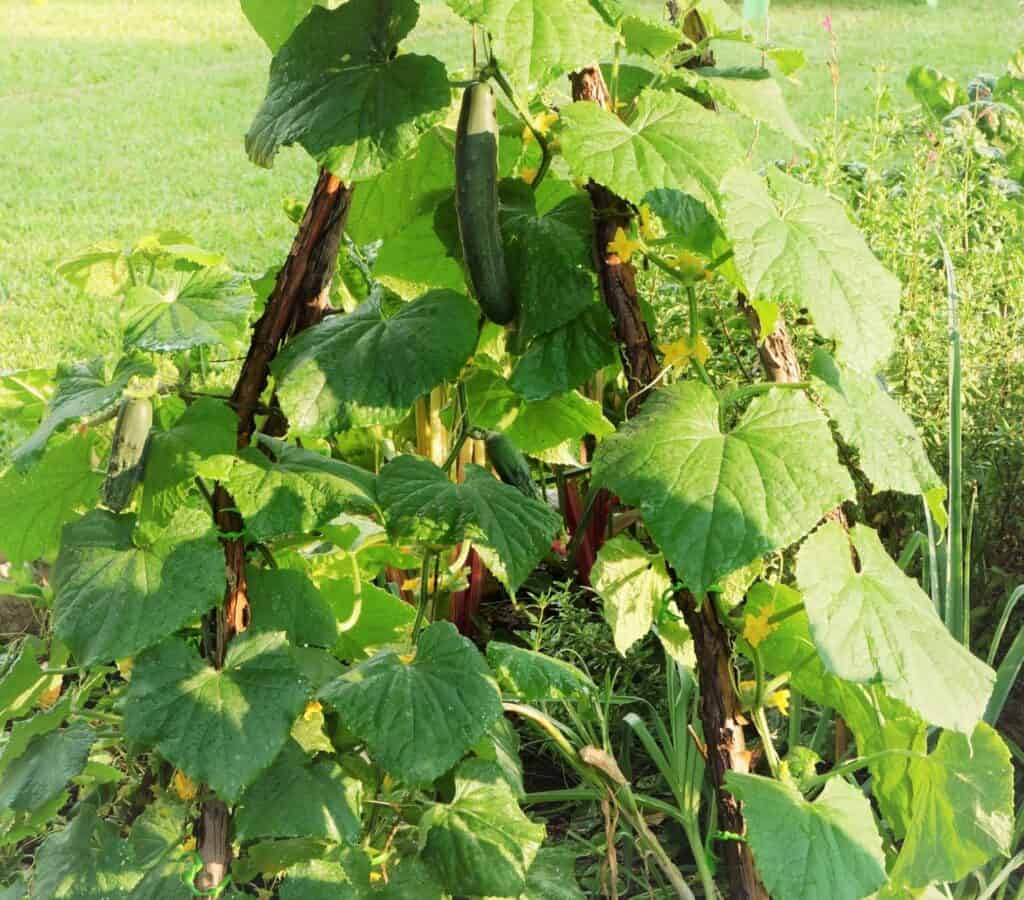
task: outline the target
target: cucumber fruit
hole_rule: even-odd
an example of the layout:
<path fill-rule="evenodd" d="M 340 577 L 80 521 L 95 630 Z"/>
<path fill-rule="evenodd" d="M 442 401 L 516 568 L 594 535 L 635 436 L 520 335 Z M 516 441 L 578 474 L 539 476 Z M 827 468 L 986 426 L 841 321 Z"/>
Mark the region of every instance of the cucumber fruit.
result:
<path fill-rule="evenodd" d="M 119 410 L 106 477 L 101 489 L 101 496 L 103 504 L 115 512 L 121 512 L 129 503 L 135 488 L 142 480 L 145 462 L 145 453 L 153 421 L 153 411 L 151 401 L 147 398 L 124 397 Z"/>
<path fill-rule="evenodd" d="M 502 482 L 514 487 L 528 498 L 540 500 L 541 495 L 537 485 L 532 476 L 528 461 L 516 445 L 504 433 L 489 431 L 485 441 L 488 458 Z"/>
<path fill-rule="evenodd" d="M 499 221 L 498 172 L 498 127 L 495 96 L 489 84 L 475 81 L 464 92 L 457 130 L 455 153 L 456 206 L 462 247 L 472 291 L 486 317 L 497 324 L 507 325 L 516 318 L 517 308 L 508 277 Z"/>

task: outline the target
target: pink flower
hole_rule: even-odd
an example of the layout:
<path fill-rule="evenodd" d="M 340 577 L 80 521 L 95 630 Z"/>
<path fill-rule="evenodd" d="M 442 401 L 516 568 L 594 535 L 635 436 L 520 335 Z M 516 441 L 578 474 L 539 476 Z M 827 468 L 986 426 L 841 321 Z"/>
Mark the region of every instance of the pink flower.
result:
<path fill-rule="evenodd" d="M 831 16 L 829 13 L 824 19 L 821 23 L 821 25 L 825 31 L 829 34 L 833 34 L 833 28 Z"/>

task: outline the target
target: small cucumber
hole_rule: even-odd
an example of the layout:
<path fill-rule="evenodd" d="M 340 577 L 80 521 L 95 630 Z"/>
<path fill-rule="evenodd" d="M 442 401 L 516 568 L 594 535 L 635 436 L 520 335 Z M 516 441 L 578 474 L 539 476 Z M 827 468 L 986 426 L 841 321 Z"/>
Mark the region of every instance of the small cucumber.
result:
<path fill-rule="evenodd" d="M 497 324 L 506 325 L 516 319 L 517 307 L 509 282 L 499 222 L 498 169 L 498 128 L 495 97 L 490 85 L 476 81 L 465 89 L 460 113 L 455 146 L 456 204 L 461 241 L 472 291 L 486 317 Z"/>
<path fill-rule="evenodd" d="M 101 496 L 103 504 L 115 512 L 121 512 L 128 504 L 136 487 L 142 480 L 145 462 L 145 454 L 153 419 L 152 403 L 148 398 L 136 398 L 126 397 L 122 401 L 117 420 L 106 477 L 101 490 Z"/>
<path fill-rule="evenodd" d="M 486 449 L 489 460 L 503 482 L 518 489 L 524 496 L 539 500 L 541 496 L 537 484 L 533 479 L 528 461 L 516 445 L 505 434 L 498 432 L 488 432 L 486 439 Z"/>

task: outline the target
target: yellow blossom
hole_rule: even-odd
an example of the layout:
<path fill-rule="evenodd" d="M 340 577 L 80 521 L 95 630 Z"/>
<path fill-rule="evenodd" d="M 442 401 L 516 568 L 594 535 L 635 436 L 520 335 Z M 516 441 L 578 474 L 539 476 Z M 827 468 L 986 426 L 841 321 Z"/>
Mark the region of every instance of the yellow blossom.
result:
<path fill-rule="evenodd" d="M 616 231 L 614 238 L 607 246 L 607 252 L 618 256 L 621 262 L 629 262 L 633 254 L 637 251 L 643 248 L 642 242 L 632 240 L 628 238 L 623 228 L 619 227 Z"/>
<path fill-rule="evenodd" d="M 558 113 L 550 110 L 545 110 L 535 116 L 532 122 L 532 129 L 529 127 L 525 127 L 522 133 L 522 139 L 525 144 L 529 144 L 534 138 L 534 130 L 546 136 L 550 130 L 552 126 L 559 118 Z"/>
<path fill-rule="evenodd" d="M 197 844 L 195 836 L 190 836 L 184 840 L 181 845 L 181 850 L 186 853 L 190 853 L 196 849 Z"/>
<path fill-rule="evenodd" d="M 126 680 L 130 680 L 132 669 L 133 669 L 134 661 L 133 657 L 126 657 L 115 661 L 116 666 L 121 676 Z"/>
<path fill-rule="evenodd" d="M 60 697 L 62 688 L 63 678 L 57 675 L 55 682 L 52 687 L 44 691 L 37 697 L 36 702 L 37 706 L 43 709 L 48 709 L 54 705 Z"/>
<path fill-rule="evenodd" d="M 538 173 L 538 169 L 531 167 L 523 166 L 520 170 L 520 178 L 527 184 L 532 185 L 536 178 Z"/>
<path fill-rule="evenodd" d="M 315 719 L 319 714 L 322 718 L 322 706 L 319 701 L 313 700 L 308 703 L 303 713 L 303 718 L 306 722 Z"/>
<path fill-rule="evenodd" d="M 789 709 L 790 692 L 788 688 L 775 691 L 766 698 L 766 704 L 774 707 L 780 711 L 783 715 L 788 715 Z"/>
<path fill-rule="evenodd" d="M 768 604 L 755 616 L 745 616 L 743 636 L 751 646 L 756 647 L 773 632 L 778 629 L 778 624 L 769 621 L 775 611 L 773 604 Z"/>
<path fill-rule="evenodd" d="M 669 344 L 659 345 L 659 349 L 664 355 L 664 363 L 665 367 L 682 366 L 687 366 L 692 359 L 704 365 L 710 357 L 710 348 L 703 335 L 699 335 L 691 342 L 690 338 L 684 335 L 677 340 Z"/>
<path fill-rule="evenodd" d="M 378 883 L 384 880 L 382 873 L 373 870 L 370 874 L 370 879 L 371 883 Z"/>
<path fill-rule="evenodd" d="M 198 785 L 180 770 L 175 770 L 172 780 L 172 787 L 179 798 L 184 801 L 191 801 L 198 795 Z"/>

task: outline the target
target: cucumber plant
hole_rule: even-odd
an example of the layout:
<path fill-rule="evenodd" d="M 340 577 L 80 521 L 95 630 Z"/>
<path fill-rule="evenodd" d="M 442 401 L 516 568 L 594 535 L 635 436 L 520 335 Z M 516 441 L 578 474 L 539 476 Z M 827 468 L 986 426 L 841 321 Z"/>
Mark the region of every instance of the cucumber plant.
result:
<path fill-rule="evenodd" d="M 699 784 L 687 782 L 684 821 L 704 895 L 853 898 L 922 896 L 1009 852 L 1014 839 L 1011 754 L 985 715 L 995 674 L 949 634 L 922 591 L 856 516 L 853 462 L 873 488 L 922 495 L 940 522 L 945 492 L 907 416 L 878 380 L 891 350 L 900 291 L 833 198 L 774 165 L 759 171 L 741 138 L 766 128 L 803 143 L 768 68 L 715 68 L 711 52 L 755 41 L 723 0 L 699 0 L 661 16 L 646 4 L 584 0 L 447 0 L 476 43 L 461 72 L 402 44 L 417 39 L 417 0 L 275 3 L 241 2 L 273 53 L 266 95 L 245 140 L 252 161 L 269 166 L 282 146 L 300 144 L 322 169 L 288 257 L 277 274 L 246 279 L 180 234 L 84 254 L 63 267 L 82 287 L 102 281 L 121 299 L 124 356 L 61 366 L 43 411 L 37 386 L 23 403 L 36 427 L 0 479 L 0 541 L 14 584 L 47 618 L 46 634 L 9 648 L 0 677 L 0 713 L 8 727 L 0 752 L 0 840 L 13 863 L 5 897 L 90 898 L 245 894 L 288 898 L 580 897 L 571 850 L 551 844 L 526 792 L 512 717 L 543 731 L 592 795 L 620 809 L 676 897 L 694 892 L 642 813 L 671 806 L 634 792 L 605 745 L 575 743 L 545 706 L 587 703 L 594 685 L 573 665 L 494 641 L 485 655 L 443 617 L 444 603 L 485 570 L 511 595 L 552 555 L 564 526 L 522 458 L 590 482 L 570 543 L 602 544 L 590 576 L 620 651 L 654 631 L 670 661 L 696 675 L 699 715 L 643 746 L 686 758 L 687 779 L 706 777 L 714 802 L 701 813 Z M 785 689 L 841 716 L 856 740 L 856 755 L 816 767 L 796 728 L 781 757 L 766 710 Z M 738 304 L 770 382 L 754 381 L 738 350 L 734 367 L 710 310 L 719 297 Z M 643 293 L 658 277 L 687 328 L 663 329 Z M 790 75 L 797 54 L 762 43 L 762 61 Z M 618 510 L 616 535 L 588 521 L 597 508 Z M 812 323 L 795 343 L 785 315 L 798 308 Z M 705 844 L 721 858 L 716 884 Z"/>

